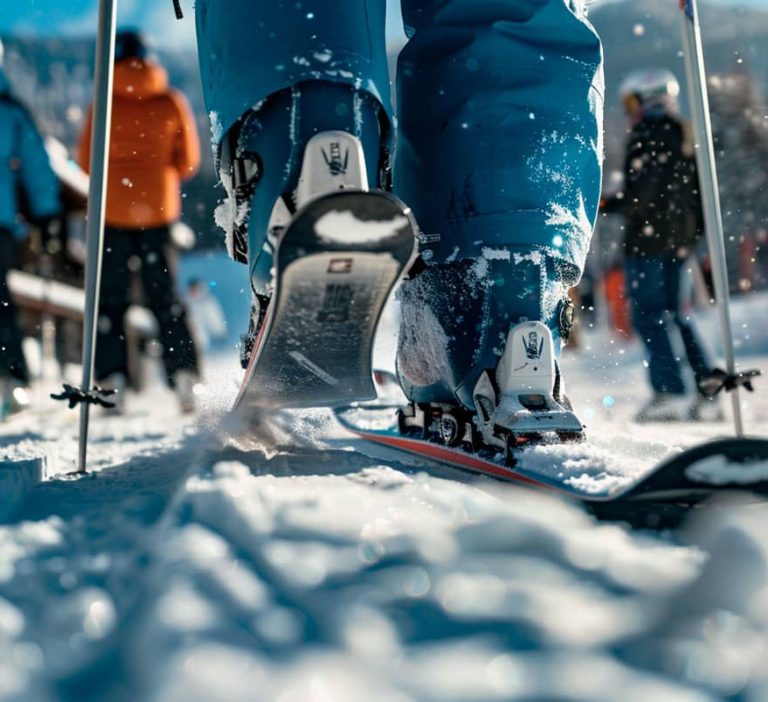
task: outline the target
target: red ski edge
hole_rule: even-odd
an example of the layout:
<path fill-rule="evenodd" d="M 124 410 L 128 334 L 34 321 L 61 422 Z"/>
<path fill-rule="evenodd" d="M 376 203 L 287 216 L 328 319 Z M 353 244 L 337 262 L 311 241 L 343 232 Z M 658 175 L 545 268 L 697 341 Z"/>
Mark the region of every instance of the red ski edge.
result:
<path fill-rule="evenodd" d="M 257 360 L 263 349 L 263 344 L 265 340 L 266 331 L 272 323 L 272 318 L 274 307 L 274 295 L 269 304 L 261 328 L 258 333 L 252 350 L 247 369 L 246 370 L 236 399 L 233 406 L 236 409 L 239 405 L 251 379 L 257 364 Z"/>
<path fill-rule="evenodd" d="M 482 474 L 523 483 L 538 488 L 542 488 L 556 492 L 562 492 L 555 486 L 518 474 L 512 469 L 496 466 L 489 462 L 462 452 L 428 442 L 424 440 L 410 439 L 360 431 L 355 431 L 361 438 L 385 445 L 401 449 L 414 454 L 427 456 L 448 464 L 453 467 L 463 467 Z"/>

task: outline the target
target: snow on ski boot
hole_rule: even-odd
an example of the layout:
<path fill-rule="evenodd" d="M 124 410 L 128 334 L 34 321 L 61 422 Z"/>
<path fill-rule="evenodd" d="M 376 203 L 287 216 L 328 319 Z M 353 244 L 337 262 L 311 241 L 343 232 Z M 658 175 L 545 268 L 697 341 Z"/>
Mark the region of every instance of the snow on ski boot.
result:
<path fill-rule="evenodd" d="M 582 441 L 584 436 L 582 424 L 573 412 L 564 394 L 562 379 L 556 366 L 552 333 L 546 325 L 537 321 L 519 323 L 509 331 L 503 354 L 494 373 L 484 371 L 474 387 L 473 397 L 477 413 L 475 420 L 483 443 L 505 454 L 508 461 L 513 462 L 516 449 L 531 442 L 552 441 Z"/>

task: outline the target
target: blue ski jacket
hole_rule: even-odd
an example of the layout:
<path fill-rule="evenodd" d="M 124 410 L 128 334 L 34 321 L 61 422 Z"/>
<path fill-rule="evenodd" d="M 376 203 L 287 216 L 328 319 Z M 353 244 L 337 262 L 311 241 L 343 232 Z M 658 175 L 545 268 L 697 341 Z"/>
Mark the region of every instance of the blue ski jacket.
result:
<path fill-rule="evenodd" d="M 57 215 L 60 209 L 59 183 L 51 167 L 43 141 L 30 115 L 24 107 L 11 97 L 9 81 L 0 67 L 0 229 L 10 230 L 18 236 L 23 232 L 18 224 L 18 215 L 21 204 L 19 200 L 20 191 L 24 191 L 30 216 L 35 219 L 45 219 Z"/>

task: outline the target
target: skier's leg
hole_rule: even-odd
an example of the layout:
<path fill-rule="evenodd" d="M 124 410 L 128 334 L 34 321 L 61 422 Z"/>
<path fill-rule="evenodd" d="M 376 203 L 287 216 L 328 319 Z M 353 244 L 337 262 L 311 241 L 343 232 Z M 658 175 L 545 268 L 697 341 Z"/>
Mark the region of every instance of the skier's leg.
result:
<path fill-rule="evenodd" d="M 632 323 L 645 347 L 647 359 L 650 383 L 655 393 L 684 395 L 685 387 L 678 361 L 670 339 L 670 317 L 672 313 L 668 306 L 664 293 L 665 285 L 665 269 L 664 260 L 659 258 L 632 258 L 627 261 L 627 288 L 632 308 Z"/>
<path fill-rule="evenodd" d="M 427 267 L 404 284 L 402 291 L 403 322 L 398 360 L 401 378 L 410 397 L 418 401 L 459 401 L 471 408 L 473 386 L 482 372 L 497 366 L 510 326 L 525 319 L 543 321 L 552 331 L 557 348 L 568 310 L 566 291 L 578 281 L 584 264 L 598 203 L 601 171 L 602 67 L 599 40 L 576 3 L 554 0 L 403 0 L 403 14 L 411 38 L 400 57 L 398 67 L 399 136 L 394 189 L 413 209 L 423 234 L 421 255 Z"/>
<path fill-rule="evenodd" d="M 382 163 L 382 141 L 389 137 L 389 88 L 384 33 L 385 0 L 333 2 L 310 0 L 298 4 L 290 0 L 263 3 L 215 0 L 200 0 L 196 5 L 199 56 L 207 107 L 211 117 L 214 146 L 228 198 L 219 210 L 217 219 L 227 231 L 233 255 L 240 260 L 248 259 L 254 290 L 261 295 L 268 292 L 271 252 L 266 230 L 276 201 L 295 190 L 306 141 L 319 131 L 342 130 L 361 138 L 371 184 L 376 184 Z"/>
<path fill-rule="evenodd" d="M 167 226 L 135 233 L 140 238 L 141 264 L 141 276 L 145 302 L 156 318 L 159 329 L 159 339 L 163 348 L 162 357 L 170 387 L 175 387 L 177 374 L 181 371 L 188 371 L 196 377 L 198 373 L 198 362 L 196 350 L 187 321 L 186 307 L 176 292 L 175 271 L 175 262 L 169 254 L 170 242 L 169 232 Z"/>
<path fill-rule="evenodd" d="M 13 263 L 14 241 L 12 233 L 6 230 L 0 229 L 0 378 L 7 377 L 26 385 L 29 381 L 29 376 L 26 362 L 22 349 L 22 334 L 17 319 L 17 309 L 10 293 L 7 278 L 9 270 Z"/>
<path fill-rule="evenodd" d="M 697 386 L 700 380 L 711 374 L 713 367 L 693 319 L 683 308 L 680 294 L 682 273 L 686 262 L 674 259 L 666 261 L 664 287 L 667 304 L 674 312 L 673 319 L 680 332 L 688 361 L 694 374 Z"/>
<path fill-rule="evenodd" d="M 386 0 L 339 0 L 332 2 L 325 0 L 274 0 L 270 2 L 254 2 L 250 0 L 198 0 L 195 4 L 199 59 L 203 88 L 211 122 L 214 146 L 219 144 L 228 130 L 245 114 L 268 97 L 300 83 L 319 80 L 353 86 L 373 95 L 389 110 L 389 82 L 384 31 Z"/>
<path fill-rule="evenodd" d="M 135 232 L 107 227 L 104 232 L 103 273 L 101 278 L 95 359 L 95 377 L 98 382 L 119 373 L 124 379 L 128 377 L 128 358 L 124 322 L 129 303 L 129 298 L 132 278 L 134 241 Z"/>

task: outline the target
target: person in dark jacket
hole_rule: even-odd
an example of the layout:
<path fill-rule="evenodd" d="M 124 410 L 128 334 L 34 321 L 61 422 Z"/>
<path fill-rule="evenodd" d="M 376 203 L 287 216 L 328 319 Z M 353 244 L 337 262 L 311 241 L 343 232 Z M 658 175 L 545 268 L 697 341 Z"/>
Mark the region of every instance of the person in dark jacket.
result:
<path fill-rule="evenodd" d="M 29 112 L 11 94 L 10 87 L 2 68 L 2 45 L 0 42 L 0 418 L 26 404 L 24 388 L 29 383 L 29 373 L 22 350 L 22 334 L 17 322 L 17 311 L 9 290 L 8 273 L 14 263 L 16 239 L 26 233 L 19 222 L 23 199 L 25 215 L 45 233 L 59 212 L 60 206 L 58 181 L 51 167 L 44 143 Z"/>
<path fill-rule="evenodd" d="M 133 30 L 122 30 L 116 36 L 112 122 L 106 207 L 105 245 L 99 314 L 99 331 L 95 360 L 95 373 L 100 385 L 120 390 L 125 384 L 128 371 L 128 356 L 124 325 L 134 273 L 140 273 L 145 303 L 157 319 L 163 351 L 163 360 L 169 384 L 176 391 L 183 413 L 194 410 L 193 388 L 198 379 L 197 351 L 189 328 L 185 306 L 177 291 L 169 228 L 181 215 L 181 181 L 192 177 L 198 169 L 200 158 L 199 142 L 194 119 L 186 100 L 181 93 L 169 87 L 167 72 L 149 53 L 143 37 Z M 86 171 L 89 167 L 92 117 L 89 113 L 80 141 L 79 162 Z"/>
<path fill-rule="evenodd" d="M 686 263 L 703 234 L 703 220 L 694 152 L 694 141 L 689 125 L 678 115 L 677 100 L 679 85 L 674 75 L 665 69 L 646 69 L 629 75 L 621 86 L 621 97 L 632 124 L 628 139 L 624 169 L 624 190 L 603 201 L 603 212 L 621 212 L 625 217 L 625 246 L 627 291 L 631 302 L 633 326 L 645 345 L 650 382 L 654 395 L 636 416 L 638 422 L 714 418 L 719 414 L 719 407 L 698 391 L 699 383 L 711 374 L 712 366 L 692 320 L 683 308 L 681 282 Z M 675 350 L 675 329 L 681 338 L 687 359 L 696 381 L 697 391 L 693 403 L 687 392 L 681 361 Z"/>

